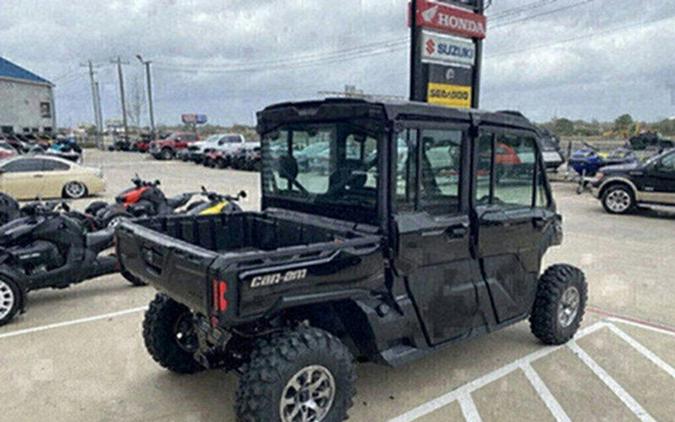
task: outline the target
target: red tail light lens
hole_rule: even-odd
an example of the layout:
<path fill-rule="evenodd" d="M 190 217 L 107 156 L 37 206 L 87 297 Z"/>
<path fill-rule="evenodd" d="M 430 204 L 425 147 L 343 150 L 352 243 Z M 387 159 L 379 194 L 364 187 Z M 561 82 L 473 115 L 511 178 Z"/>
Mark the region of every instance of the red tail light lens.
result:
<path fill-rule="evenodd" d="M 224 312 L 228 310 L 229 303 L 226 297 L 228 290 L 228 283 L 224 280 L 213 280 L 213 307 L 216 311 L 220 312 Z"/>

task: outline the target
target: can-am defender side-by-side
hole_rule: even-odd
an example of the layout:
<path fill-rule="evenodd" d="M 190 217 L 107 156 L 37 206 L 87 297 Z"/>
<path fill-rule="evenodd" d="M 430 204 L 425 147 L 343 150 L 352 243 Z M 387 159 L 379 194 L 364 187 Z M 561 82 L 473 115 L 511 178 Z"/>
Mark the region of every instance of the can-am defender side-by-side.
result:
<path fill-rule="evenodd" d="M 555 265 L 540 273 L 543 253 L 562 241 L 561 218 L 557 213 L 537 142 L 536 128 L 522 116 L 445 108 L 418 103 L 378 103 L 359 100 L 335 99 L 315 102 L 285 103 L 267 108 L 258 114 L 258 129 L 262 139 L 262 211 L 202 216 L 167 216 L 122 223 L 116 228 L 117 250 L 123 269 L 160 290 L 144 317 L 143 334 L 148 351 L 159 364 L 177 373 L 192 373 L 208 368 L 234 369 L 241 373 L 236 401 L 236 415 L 242 421 L 341 421 L 346 417 L 354 395 L 355 359 L 396 366 L 404 364 L 458 341 L 485 334 L 529 318 L 532 331 L 544 344 L 561 344 L 572 338 L 580 325 L 588 294 L 583 272 L 569 265 Z M 296 154 L 308 151 L 309 166 L 299 166 Z M 323 142 L 329 151 L 311 146 Z"/>

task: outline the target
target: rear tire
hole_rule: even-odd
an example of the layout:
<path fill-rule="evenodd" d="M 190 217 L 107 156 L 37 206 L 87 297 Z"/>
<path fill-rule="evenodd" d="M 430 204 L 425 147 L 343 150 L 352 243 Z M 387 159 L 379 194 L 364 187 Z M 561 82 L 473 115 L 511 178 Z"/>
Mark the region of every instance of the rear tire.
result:
<path fill-rule="evenodd" d="M 23 291 L 16 282 L 3 276 L 0 280 L 0 327 L 10 322 L 21 308 L 23 301 Z"/>
<path fill-rule="evenodd" d="M 155 298 L 150 304 L 143 322 L 143 336 L 146 347 L 153 359 L 163 367 L 173 372 L 184 374 L 195 373 L 205 369 L 192 357 L 197 345 L 197 341 L 192 324 L 187 318 L 193 318 L 190 309 L 163 294 L 157 294 Z"/>
<path fill-rule="evenodd" d="M 608 187 L 602 196 L 602 205 L 607 212 L 611 214 L 626 214 L 632 211 L 635 207 L 635 199 L 633 193 L 629 187 L 624 185 L 617 185 Z"/>
<path fill-rule="evenodd" d="M 535 301 L 530 319 L 530 327 L 533 334 L 545 344 L 556 345 L 565 343 L 571 339 L 578 329 L 583 318 L 587 297 L 587 284 L 583 272 L 577 268 L 564 264 L 557 264 L 548 268 L 540 278 L 538 283 Z"/>
<path fill-rule="evenodd" d="M 83 183 L 76 181 L 71 181 L 66 184 L 63 188 L 63 196 L 70 199 L 79 199 L 85 197 L 87 193 L 87 188 Z"/>
<path fill-rule="evenodd" d="M 251 354 L 251 359 L 239 381 L 236 403 L 237 421 L 291 421 L 300 416 L 307 416 L 307 420 L 322 420 L 328 422 L 338 422 L 346 419 L 348 411 L 353 405 L 352 400 L 355 393 L 354 383 L 356 378 L 352 355 L 341 341 L 326 331 L 310 327 L 297 327 L 258 340 Z"/>

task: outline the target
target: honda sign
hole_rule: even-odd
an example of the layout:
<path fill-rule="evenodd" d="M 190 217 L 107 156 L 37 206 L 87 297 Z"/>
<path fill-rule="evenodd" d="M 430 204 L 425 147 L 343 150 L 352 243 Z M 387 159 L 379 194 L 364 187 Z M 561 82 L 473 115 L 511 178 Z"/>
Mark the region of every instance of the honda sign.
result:
<path fill-rule="evenodd" d="M 451 6 L 446 4 L 434 2 L 427 0 L 417 0 L 416 26 L 422 27 L 471 38 L 483 39 L 486 35 L 486 17 L 461 8 Z"/>

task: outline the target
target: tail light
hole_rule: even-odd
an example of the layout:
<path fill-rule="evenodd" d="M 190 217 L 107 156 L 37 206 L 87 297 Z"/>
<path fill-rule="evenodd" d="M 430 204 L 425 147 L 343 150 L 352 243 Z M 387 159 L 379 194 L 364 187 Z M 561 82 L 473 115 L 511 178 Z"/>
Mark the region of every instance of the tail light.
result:
<path fill-rule="evenodd" d="M 219 280 L 213 279 L 213 309 L 218 312 L 226 312 L 229 306 L 229 302 L 226 296 L 228 291 L 228 286 L 227 281 L 223 280 Z"/>

